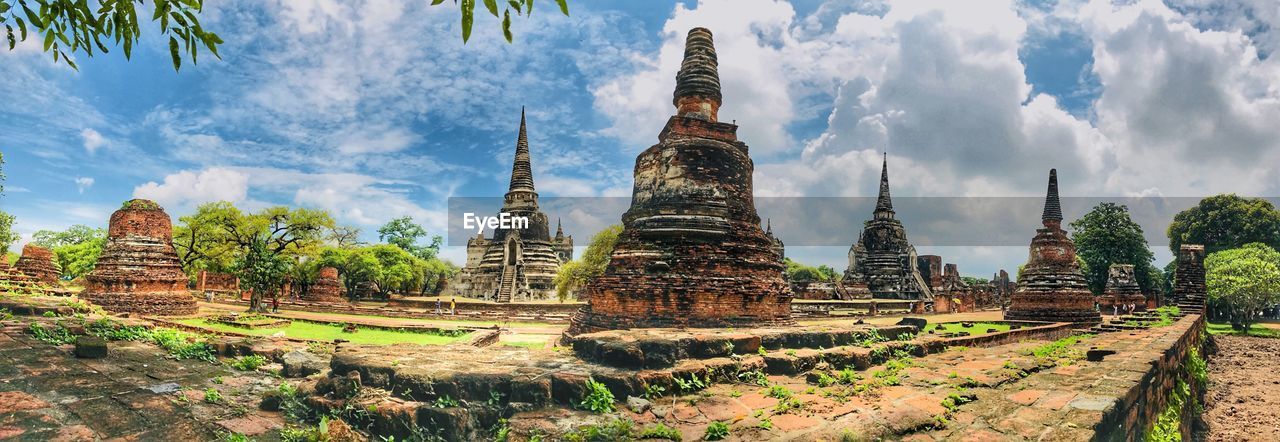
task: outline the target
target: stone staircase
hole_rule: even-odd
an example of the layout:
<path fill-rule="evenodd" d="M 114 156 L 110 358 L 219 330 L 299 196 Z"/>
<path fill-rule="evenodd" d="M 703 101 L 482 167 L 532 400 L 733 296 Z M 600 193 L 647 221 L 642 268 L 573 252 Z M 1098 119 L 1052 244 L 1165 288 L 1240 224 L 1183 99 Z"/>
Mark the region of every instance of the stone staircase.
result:
<path fill-rule="evenodd" d="M 1184 315 L 1187 314 L 1203 314 L 1205 309 L 1206 301 L 1206 295 L 1202 293 L 1191 293 L 1183 296 L 1178 300 L 1176 304 Z"/>
<path fill-rule="evenodd" d="M 516 271 L 514 267 L 506 267 L 502 274 L 497 297 L 496 302 L 505 303 L 511 302 L 515 287 Z"/>

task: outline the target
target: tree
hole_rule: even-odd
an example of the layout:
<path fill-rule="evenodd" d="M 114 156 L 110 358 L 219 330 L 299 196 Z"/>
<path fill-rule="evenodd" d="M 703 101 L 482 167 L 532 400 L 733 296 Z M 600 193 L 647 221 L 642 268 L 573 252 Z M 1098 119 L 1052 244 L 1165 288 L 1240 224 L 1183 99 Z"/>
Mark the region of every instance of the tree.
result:
<path fill-rule="evenodd" d="M 146 3 L 141 0 L 0 0 L 0 22 L 4 27 L 9 49 L 14 50 L 18 41 L 25 41 L 29 33 L 41 38 L 43 51 L 52 54 L 55 63 L 61 59 L 74 69 L 79 67 L 68 54 L 83 54 L 91 59 L 96 52 L 109 53 L 108 45 L 122 47 L 126 59 L 131 58 L 133 46 L 141 40 L 141 29 L 137 7 Z M 197 64 L 199 48 L 203 46 L 219 60 L 218 47 L 224 41 L 215 33 L 206 31 L 199 22 L 204 0 L 153 0 L 151 21 L 158 23 L 160 35 L 168 35 L 168 48 L 175 71 L 179 71 L 183 60 L 188 55 L 192 64 Z M 510 43 L 513 39 L 510 12 L 515 11 L 517 16 L 530 16 L 534 0 L 507 0 L 500 15 L 497 0 L 481 0 L 493 17 L 500 17 L 503 36 Z M 469 40 L 474 20 L 476 0 L 455 0 L 461 11 L 462 36 L 464 43 Z M 569 15 L 567 0 L 556 0 L 562 14 Z M 431 0 L 431 6 L 442 4 L 445 0 Z"/>
<path fill-rule="evenodd" d="M 1263 309 L 1280 304 L 1280 254 L 1274 249 L 1262 243 L 1251 243 L 1242 247 L 1213 253 L 1206 258 L 1206 283 L 1209 299 L 1227 308 L 1232 318 L 1232 323 L 1241 325 L 1247 334 Z"/>
<path fill-rule="evenodd" d="M 784 277 L 790 282 L 801 284 L 807 284 L 813 282 L 824 282 L 834 280 L 835 276 L 835 271 L 830 267 L 823 265 L 817 267 L 809 266 L 785 257 L 784 262 L 785 266 L 784 273 Z"/>
<path fill-rule="evenodd" d="M 244 215 L 228 201 L 206 203 L 198 206 L 194 214 L 178 218 L 180 223 L 173 228 L 173 244 L 185 271 L 193 278 L 201 269 L 216 272 L 233 271 L 240 249 L 240 245 L 232 241 L 224 223 L 237 223 Z"/>
<path fill-rule="evenodd" d="M 1148 247 L 1141 226 L 1132 220 L 1126 206 L 1113 203 L 1101 203 L 1080 218 L 1070 223 L 1072 240 L 1076 246 L 1077 256 L 1086 264 L 1083 268 L 1090 290 L 1095 294 L 1101 294 L 1104 290 L 1110 266 L 1114 264 L 1129 264 L 1134 265 L 1135 276 L 1140 287 L 1145 291 L 1151 290 L 1155 285 L 1152 279 L 1152 262 L 1155 257 Z"/>
<path fill-rule="evenodd" d="M 6 178 L 3 172 L 3 167 L 4 161 L 3 152 L 0 152 L 0 195 L 4 195 L 3 194 L 4 189 L 3 184 Z"/>
<path fill-rule="evenodd" d="M 1168 228 L 1167 233 L 1171 252 L 1177 257 L 1181 244 L 1203 244 L 1208 254 L 1219 251 L 1241 247 L 1247 244 L 1256 242 L 1265 244 L 1273 248 L 1280 248 L 1280 212 L 1267 200 L 1242 198 L 1233 194 L 1221 194 L 1205 198 L 1195 207 L 1188 209 L 1177 214 Z"/>
<path fill-rule="evenodd" d="M 74 54 L 82 53 L 87 57 L 95 56 L 95 48 L 102 53 L 110 52 L 106 43 L 122 47 L 126 59 L 131 57 L 133 46 L 142 38 L 137 6 L 145 4 L 143 0 L 0 0 L 0 24 L 4 25 L 9 48 L 13 51 L 18 41 L 25 41 L 30 33 L 41 36 L 44 52 L 52 54 L 55 63 L 61 59 L 74 69 L 79 68 L 67 52 Z M 197 55 L 201 45 L 219 59 L 217 48 L 223 41 L 215 33 L 205 31 L 198 20 L 204 0 L 154 0 L 151 21 L 158 23 L 160 35 L 168 35 L 168 47 L 175 71 L 179 70 L 184 57 L 188 56 L 194 65 L 197 61 Z"/>
<path fill-rule="evenodd" d="M 513 9 L 518 15 L 528 16 L 532 14 L 533 0 L 509 0 L 503 7 L 501 27 L 505 39 L 510 43 L 513 39 L 510 28 L 511 18 L 510 13 Z M 461 15 L 462 36 L 464 43 L 469 39 L 474 19 L 474 12 L 476 4 L 476 0 L 455 0 L 461 8 Z M 495 17 L 499 17 L 497 0 L 482 0 L 487 10 Z M 569 16 L 567 0 L 555 0 L 564 15 Z M 432 0 L 431 5 L 440 5 L 444 0 Z"/>
<path fill-rule="evenodd" d="M 53 249 L 64 246 L 80 244 L 98 238 L 106 238 L 106 230 L 99 228 L 94 228 L 78 224 L 70 227 L 63 231 L 41 230 L 35 232 L 32 236 L 32 242 L 46 248 Z"/>
<path fill-rule="evenodd" d="M 358 228 L 353 226 L 337 226 L 333 231 L 329 238 L 329 242 L 333 245 L 339 248 L 352 248 L 360 245 L 359 237 L 362 231 Z"/>
<path fill-rule="evenodd" d="M 562 301 L 567 300 L 570 294 L 584 287 L 593 279 L 603 274 L 609 263 L 614 248 L 622 231 L 622 226 L 614 224 L 595 234 L 581 257 L 563 264 L 554 279 L 558 298 Z"/>
<path fill-rule="evenodd" d="M 16 220 L 14 216 L 0 210 L 0 255 L 7 255 L 11 244 L 21 239 L 21 236 L 14 232 L 13 227 Z"/>
<path fill-rule="evenodd" d="M 432 237 L 431 244 L 426 246 L 417 246 L 417 239 L 428 235 L 427 229 L 413 222 L 412 218 L 407 216 L 391 220 L 377 230 L 380 241 L 397 246 L 406 251 L 422 259 L 430 259 L 436 256 L 444 239 L 438 235 Z"/>
<path fill-rule="evenodd" d="M 237 275 L 240 279 L 242 285 L 252 290 L 249 312 L 265 312 L 262 302 L 264 296 L 277 296 L 285 278 L 289 271 L 289 262 L 273 251 L 269 236 L 260 234 L 250 238 L 246 252 L 236 263 Z"/>

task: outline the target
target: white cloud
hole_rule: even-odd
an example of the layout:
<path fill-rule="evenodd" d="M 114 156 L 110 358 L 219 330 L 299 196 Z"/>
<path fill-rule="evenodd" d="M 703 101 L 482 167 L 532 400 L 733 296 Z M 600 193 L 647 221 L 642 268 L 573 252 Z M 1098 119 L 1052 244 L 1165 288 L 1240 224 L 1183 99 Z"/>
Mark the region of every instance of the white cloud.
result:
<path fill-rule="evenodd" d="M 74 180 L 76 186 L 79 193 L 83 194 L 85 190 L 94 185 L 95 179 L 91 177 L 79 177 Z"/>
<path fill-rule="evenodd" d="M 93 129 L 89 128 L 81 130 L 80 135 L 83 141 L 83 146 L 88 154 L 92 155 L 96 153 L 99 148 L 107 144 L 107 141 L 100 133 Z"/>
<path fill-rule="evenodd" d="M 180 213 L 198 204 L 217 201 L 240 202 L 247 198 L 249 175 L 238 171 L 224 168 L 211 168 L 200 171 L 184 170 L 167 176 L 163 179 L 163 183 L 149 182 L 136 187 L 133 193 L 134 198 L 154 200 L 172 213 Z"/>

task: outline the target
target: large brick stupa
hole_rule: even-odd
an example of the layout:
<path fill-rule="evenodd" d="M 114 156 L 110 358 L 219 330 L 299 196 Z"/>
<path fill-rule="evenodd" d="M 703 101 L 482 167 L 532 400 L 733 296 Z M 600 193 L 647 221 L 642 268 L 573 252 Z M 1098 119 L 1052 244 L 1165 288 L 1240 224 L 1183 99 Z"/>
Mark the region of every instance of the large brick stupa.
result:
<path fill-rule="evenodd" d="M 186 288 L 188 279 L 182 270 L 179 259 L 172 244 L 172 229 L 170 217 L 157 203 L 147 200 L 133 199 L 111 215 L 107 242 L 93 271 L 86 276 L 86 288 L 81 297 L 110 311 L 163 315 L 188 315 L 196 312 L 197 304 Z"/>
<path fill-rule="evenodd" d="M 1101 317 L 1095 306 L 1095 298 L 1087 287 L 1087 283 L 1078 263 L 1074 244 L 1061 227 L 1063 218 L 1058 193 L 1057 171 L 1051 169 L 1046 200 L 1042 217 L 1043 228 L 1038 229 L 1030 245 L 1029 259 L 1019 276 L 1017 289 L 1011 298 L 1011 304 L 1005 315 L 1006 320 L 1016 320 L 1081 323 L 1085 324 L 1101 322 Z"/>

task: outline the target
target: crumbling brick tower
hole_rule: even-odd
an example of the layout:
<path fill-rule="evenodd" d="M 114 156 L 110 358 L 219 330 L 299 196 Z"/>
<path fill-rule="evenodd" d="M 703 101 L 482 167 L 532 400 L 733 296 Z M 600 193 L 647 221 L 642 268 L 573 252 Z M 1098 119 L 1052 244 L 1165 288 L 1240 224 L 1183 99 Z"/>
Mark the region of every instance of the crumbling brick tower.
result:
<path fill-rule="evenodd" d="M 632 206 L 622 217 L 624 227 L 605 273 L 585 288 L 588 303 L 574 318 L 568 335 L 601 330 L 647 327 L 741 327 L 790 324 L 791 291 L 782 276 L 782 258 L 761 227 L 752 196 L 752 164 L 746 144 L 736 139 L 736 125 L 716 121 L 722 98 L 711 31 L 698 27 L 689 32 L 673 100 L 677 111 L 659 135 L 659 142 L 639 155 L 635 164 Z"/>
<path fill-rule="evenodd" d="M 1095 308 L 1094 297 L 1087 287 L 1086 279 L 1080 269 L 1074 244 L 1061 227 L 1062 215 L 1059 199 L 1056 170 L 1051 170 L 1045 206 L 1042 217 L 1043 228 L 1038 229 L 1030 245 L 1029 259 L 1019 277 L 1016 290 L 1011 299 L 1011 304 L 1004 319 L 1033 321 L 1068 322 L 1086 324 L 1101 322 L 1101 316 Z"/>
<path fill-rule="evenodd" d="M 1123 311 L 1126 305 L 1133 304 L 1136 311 L 1146 311 L 1146 297 L 1142 292 L 1135 275 L 1135 266 L 1131 264 L 1111 264 L 1108 270 L 1108 276 L 1103 295 L 1097 299 L 1102 312 L 1117 311 L 1113 306 L 1120 306 L 1118 310 Z"/>
<path fill-rule="evenodd" d="M 1207 292 L 1205 281 L 1205 268 L 1203 263 L 1206 255 L 1204 245 L 1181 244 L 1177 258 L 1177 265 L 1174 276 L 1174 297 L 1173 302 L 1185 313 L 1203 314 Z"/>
<path fill-rule="evenodd" d="M 339 280 L 339 273 L 337 269 L 333 267 L 323 267 L 319 270 L 317 279 L 300 298 L 306 301 L 331 302 L 346 302 L 341 293 L 342 289 Z"/>
<path fill-rule="evenodd" d="M 188 279 L 181 269 L 181 265 L 172 243 L 172 228 L 170 218 L 158 204 L 148 200 L 135 199 L 127 202 L 111 216 L 107 241 L 94 270 L 86 277 L 87 285 L 82 297 L 108 311 L 163 315 L 186 315 L 195 313 L 197 309 L 196 301 L 186 289 Z"/>
<path fill-rule="evenodd" d="M 56 286 L 59 280 L 61 271 L 54 255 L 49 249 L 31 244 L 26 244 L 23 249 L 21 256 L 14 266 L 16 270 L 46 285 Z"/>

